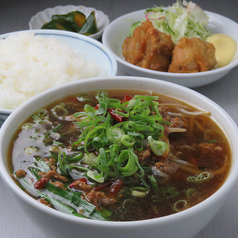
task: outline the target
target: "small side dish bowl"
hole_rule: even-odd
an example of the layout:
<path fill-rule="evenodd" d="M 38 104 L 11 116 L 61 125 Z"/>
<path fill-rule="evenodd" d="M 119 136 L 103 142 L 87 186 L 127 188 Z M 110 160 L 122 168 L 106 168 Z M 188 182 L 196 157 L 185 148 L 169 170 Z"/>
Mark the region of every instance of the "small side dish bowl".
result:
<path fill-rule="evenodd" d="M 19 34 L 25 32 L 32 33 L 36 36 L 41 36 L 47 38 L 53 37 L 62 42 L 68 45 L 76 52 L 79 52 L 83 56 L 85 60 L 96 63 L 99 67 L 105 71 L 106 76 L 115 76 L 117 73 L 117 63 L 115 58 L 113 54 L 100 42 L 96 40 L 80 34 L 76 34 L 71 32 L 55 30 L 27 30 L 25 31 L 21 31 L 4 34 L 0 36 L 0 40 L 6 39 L 8 37 Z M 0 108 L 0 127 L 3 120 L 4 121 L 10 113 L 14 112 L 12 109 Z M 12 73 L 15 67 L 16 69 L 15 65 L 11 71 Z M 21 64 L 18 61 L 17 64 Z"/>
<path fill-rule="evenodd" d="M 205 85 L 216 81 L 228 74 L 232 69 L 238 65 L 238 49 L 237 49 L 234 57 L 230 63 L 227 66 L 209 71 L 196 73 L 173 73 L 157 71 L 143 68 L 132 64 L 127 62 L 124 58 L 122 54 L 122 45 L 124 40 L 129 36 L 129 32 L 131 27 L 133 23 L 140 21 L 146 17 L 144 13 L 146 9 L 143 10 L 135 11 L 122 16 L 111 22 L 104 32 L 102 39 L 103 44 L 113 52 L 120 66 L 126 73 L 130 75 L 147 77 L 159 79 L 174 83 L 191 88 Z M 218 14 L 206 11 L 209 17 L 209 21 L 208 28 L 212 33 L 218 33 L 225 34 L 231 37 L 236 41 L 238 46 L 238 24 L 235 22 L 225 17 Z"/>
<path fill-rule="evenodd" d="M 43 25 L 51 20 L 52 15 L 57 15 L 66 14 L 73 11 L 79 11 L 85 14 L 86 18 L 93 11 L 95 11 L 95 16 L 97 24 L 98 30 L 98 32 L 94 34 L 89 36 L 90 37 L 95 39 L 99 39 L 101 36 L 103 32 L 108 25 L 110 21 L 107 15 L 106 16 L 103 12 L 90 7 L 80 6 L 66 5 L 68 6 L 57 6 L 53 8 L 48 8 L 43 11 L 38 12 L 36 15 L 32 16 L 32 17 L 29 23 L 29 27 L 31 30 L 40 29 Z"/>
<path fill-rule="evenodd" d="M 0 174 L 4 183 L 24 212 L 30 217 L 30 221 L 34 222 L 37 227 L 49 237 L 53 237 L 62 238 L 67 236 L 72 238 L 85 237 L 91 238 L 96 237 L 101 238 L 113 236 L 115 238 L 123 237 L 128 238 L 134 237 L 143 238 L 148 237 L 153 238 L 157 238 L 159 233 L 159 238 L 191 238 L 203 228 L 215 215 L 222 206 L 237 180 L 238 174 L 238 130 L 236 124 L 226 112 L 218 105 L 206 97 L 186 87 L 160 80 L 138 77 L 116 76 L 118 77 L 98 78 L 93 78 L 70 83 L 65 85 L 59 86 L 43 92 L 30 99 L 19 107 L 7 118 L 0 131 Z M 157 218 L 139 221 L 120 222 L 92 220 L 74 216 L 57 211 L 42 204 L 37 201 L 24 192 L 14 181 L 11 176 L 11 172 L 8 165 L 9 146 L 14 134 L 21 124 L 37 110 L 63 97 L 77 93 L 83 93 L 103 89 L 103 90 L 112 89 L 127 89 L 147 91 L 152 91 L 185 101 L 199 109 L 211 112 L 212 118 L 220 127 L 227 137 L 230 144 L 231 150 L 232 165 L 228 176 L 223 185 L 212 195 L 202 202 L 186 210 L 168 216 Z"/>

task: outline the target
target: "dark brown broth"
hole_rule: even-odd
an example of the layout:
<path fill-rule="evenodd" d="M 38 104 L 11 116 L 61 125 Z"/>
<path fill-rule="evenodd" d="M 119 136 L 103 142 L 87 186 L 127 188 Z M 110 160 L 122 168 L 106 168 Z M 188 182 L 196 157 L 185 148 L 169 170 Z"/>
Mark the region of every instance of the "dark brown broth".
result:
<path fill-rule="evenodd" d="M 231 161 L 231 156 L 230 147 L 228 142 L 220 128 L 213 122 L 209 116 L 185 116 L 186 121 L 185 125 L 188 129 L 192 126 L 193 130 L 183 133 L 171 133 L 169 136 L 170 146 L 172 154 L 178 158 L 196 165 L 196 168 L 202 171 L 212 171 L 217 170 L 223 166 L 226 155 L 228 159 L 227 167 L 225 171 L 206 182 L 196 183 L 187 182 L 187 177 L 195 174 L 190 171 L 186 171 L 181 168 L 170 174 L 168 179 L 158 177 L 157 180 L 160 189 L 159 193 L 150 192 L 146 197 L 142 198 L 134 197 L 130 196 L 131 187 L 141 186 L 141 182 L 134 183 L 127 179 L 117 197 L 117 202 L 105 208 L 112 212 L 111 220 L 120 221 L 141 220 L 164 216 L 176 213 L 172 205 L 177 201 L 182 200 L 186 200 L 188 204 L 186 208 L 192 207 L 210 196 L 220 188 L 224 182 L 228 174 Z M 9 163 L 13 173 L 20 169 L 27 170 L 27 167 L 35 161 L 35 158 L 31 155 L 24 154 L 24 148 L 31 146 L 40 148 L 35 154 L 43 157 L 48 156 L 47 153 L 49 145 L 37 144 L 32 139 L 30 145 L 26 138 L 37 136 L 30 131 L 22 131 L 20 127 L 15 135 L 15 139 L 10 147 Z M 80 130 L 75 130 L 72 123 L 68 121 L 59 121 L 53 118 L 51 120 L 54 125 L 61 123 L 63 126 L 60 132 L 65 135 L 59 141 L 68 146 L 74 142 L 80 134 Z M 71 96 L 45 107 L 49 110 L 60 102 L 68 103 L 72 104 L 67 108 L 69 116 L 83 109 L 84 103 L 74 103 Z M 148 92 L 121 90 L 110 90 L 108 92 L 110 97 L 122 100 L 125 95 L 144 94 L 148 96 Z M 197 111 L 196 109 L 175 99 L 167 97 L 163 95 L 159 95 L 159 103 L 174 103 L 186 106 L 186 110 L 191 111 Z M 204 131 L 211 130 L 221 136 L 222 140 L 218 141 L 214 139 L 204 138 Z M 191 188 L 196 190 L 196 193 L 190 196 L 186 196 L 186 191 Z M 176 107 L 171 106 L 169 112 L 178 112 Z M 96 101 L 91 101 L 89 105 L 96 106 Z M 94 96 L 97 92 L 91 92 L 90 95 Z M 32 122 L 30 119 L 25 122 Z M 103 191 L 107 194 L 108 190 Z M 73 130 L 72 134 L 68 133 Z M 71 177 L 68 181 L 72 181 Z"/>

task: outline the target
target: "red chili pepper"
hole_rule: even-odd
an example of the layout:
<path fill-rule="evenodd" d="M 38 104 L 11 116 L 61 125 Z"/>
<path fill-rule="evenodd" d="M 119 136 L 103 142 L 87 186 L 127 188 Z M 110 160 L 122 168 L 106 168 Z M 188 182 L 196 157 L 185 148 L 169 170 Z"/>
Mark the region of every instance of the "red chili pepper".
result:
<path fill-rule="evenodd" d="M 67 187 L 72 188 L 73 188 L 76 181 L 82 181 L 86 183 L 87 183 L 87 179 L 85 178 L 81 178 L 73 182 Z"/>
<path fill-rule="evenodd" d="M 42 178 L 35 183 L 34 186 L 36 189 L 43 189 L 47 183 L 48 182 L 46 178 L 42 177 L 44 178 Z"/>
<path fill-rule="evenodd" d="M 115 109 L 111 108 L 107 109 L 107 110 L 109 114 L 110 114 L 112 118 L 118 122 L 122 122 L 123 118 L 124 117 L 120 116 L 116 113 L 115 114 Z"/>
<path fill-rule="evenodd" d="M 100 106 L 98 103 L 97 105 L 93 108 L 97 110 Z"/>
<path fill-rule="evenodd" d="M 108 108 L 107 111 L 111 116 L 112 118 L 118 122 L 122 122 L 123 121 L 123 117 L 119 115 L 116 113 L 115 114 L 115 109 L 113 108 Z M 125 101 L 129 101 L 133 98 L 131 96 L 127 95 L 126 94 L 121 102 L 122 103 L 127 102 Z M 100 105 L 98 104 L 93 108 L 97 110 L 98 109 Z"/>
<path fill-rule="evenodd" d="M 109 195 L 114 196 L 118 195 L 117 194 L 120 190 L 122 186 L 123 182 L 124 181 L 120 179 L 116 179 L 113 184 L 112 184 L 110 188 Z"/>
<path fill-rule="evenodd" d="M 127 102 L 125 101 L 129 101 L 133 98 L 131 96 L 127 95 L 125 95 L 122 101 L 122 103 Z"/>
<path fill-rule="evenodd" d="M 74 186 L 75 181 L 68 186 L 69 188 L 73 188 Z"/>
<path fill-rule="evenodd" d="M 111 183 L 110 181 L 94 188 L 95 191 L 99 191 L 103 190 L 108 187 Z"/>
<path fill-rule="evenodd" d="M 118 122 L 122 122 L 123 117 L 118 115 L 119 114 L 115 113 L 115 109 L 111 108 L 108 108 L 107 111 L 111 116 L 112 118 Z M 98 109 L 100 105 L 98 104 L 93 108 L 97 110 Z"/>

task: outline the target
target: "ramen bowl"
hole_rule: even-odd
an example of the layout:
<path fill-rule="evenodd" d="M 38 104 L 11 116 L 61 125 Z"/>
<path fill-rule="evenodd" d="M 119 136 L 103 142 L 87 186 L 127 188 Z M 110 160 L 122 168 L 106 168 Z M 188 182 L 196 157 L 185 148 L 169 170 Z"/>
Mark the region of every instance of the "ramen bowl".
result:
<path fill-rule="evenodd" d="M 154 78 L 171 82 L 184 86 L 191 88 L 197 87 L 209 84 L 214 82 L 220 79 L 230 72 L 232 69 L 238 65 L 238 48 L 232 60 L 229 64 L 224 67 L 208 71 L 195 73 L 174 73 L 158 71 L 144 68 L 134 65 L 126 61 L 122 53 L 122 46 L 124 41 L 129 35 L 130 29 L 133 24 L 145 18 L 145 14 L 144 13 L 146 9 L 126 14 L 118 18 L 111 22 L 104 32 L 102 37 L 102 41 L 105 46 L 112 51 L 116 58 L 121 69 L 129 75 L 147 77 Z M 218 14 L 212 12 L 206 11 L 209 17 L 209 21 L 208 28 L 213 34 L 217 33 L 221 34 L 225 34 L 231 37 L 235 40 L 238 46 L 238 27 L 237 23 L 225 17 Z"/>
<path fill-rule="evenodd" d="M 68 236 L 73 238 L 84 237 L 92 238 L 97 237 L 102 238 L 110 236 L 116 238 L 122 237 L 129 238 L 134 237 L 143 238 L 147 237 L 154 238 L 160 237 L 161 238 L 191 238 L 203 228 L 214 217 L 228 197 L 231 190 L 237 180 L 238 160 L 238 135 L 237 126 L 228 114 L 218 105 L 206 97 L 188 88 L 165 81 L 154 79 L 138 77 L 116 76 L 118 77 L 98 78 L 94 78 L 70 83 L 47 90 L 33 97 L 24 103 L 19 107 L 7 118 L 0 131 L 0 175 L 5 185 L 20 206 L 22 210 L 39 229 L 39 232 L 43 233 L 48 237 L 62 238 Z M 21 124 L 36 111 L 61 98 L 81 92 L 83 93 L 102 89 L 104 90 L 111 89 L 138 90 L 151 92 L 152 91 L 182 100 L 201 110 L 209 111 L 212 115 L 212 119 L 217 123 L 224 133 L 230 143 L 232 162 L 230 171 L 223 185 L 212 195 L 200 203 L 186 210 L 170 215 L 158 218 L 135 221 L 101 221 L 72 216 L 48 207 L 40 203 L 24 192 L 12 179 L 11 172 L 8 165 L 9 147 L 13 138 L 14 134 Z"/>

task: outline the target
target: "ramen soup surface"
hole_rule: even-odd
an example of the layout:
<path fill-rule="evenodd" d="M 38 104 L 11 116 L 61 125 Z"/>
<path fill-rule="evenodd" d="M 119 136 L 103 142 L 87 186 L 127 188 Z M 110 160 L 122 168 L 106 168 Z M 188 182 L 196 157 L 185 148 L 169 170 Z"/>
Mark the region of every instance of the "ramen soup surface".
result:
<path fill-rule="evenodd" d="M 88 94 L 69 96 L 34 113 L 16 132 L 11 148 L 9 158 L 13 175 L 21 188 L 43 204 L 63 212 L 77 216 L 93 219 L 119 221 L 126 221 L 156 218 L 176 213 L 194 206 L 210 196 L 219 189 L 224 182 L 230 169 L 231 157 L 230 147 L 226 138 L 221 130 L 210 117 L 210 112 L 200 111 L 182 102 L 162 95 L 152 94 L 148 92 L 120 90 L 92 92 Z"/>

